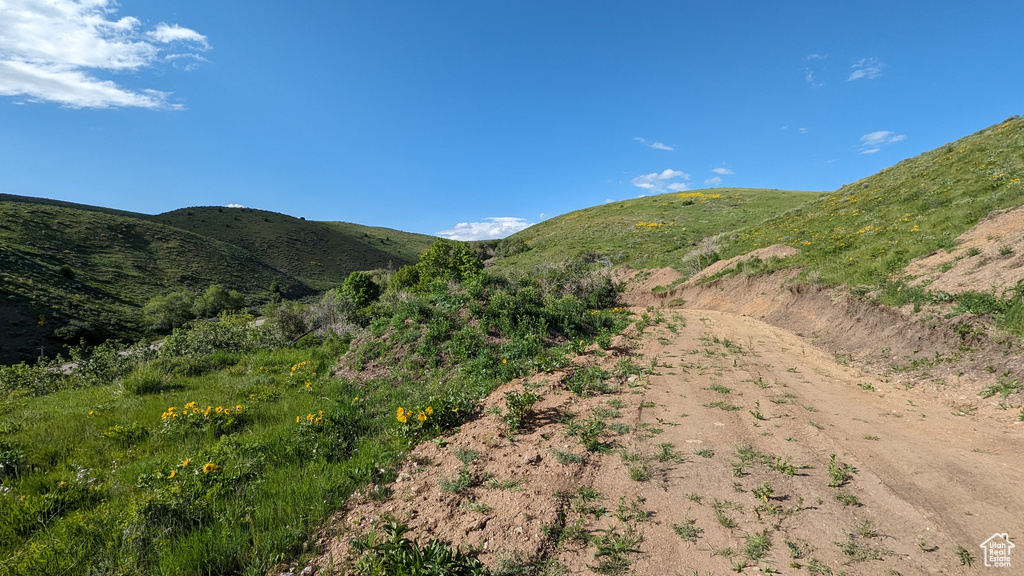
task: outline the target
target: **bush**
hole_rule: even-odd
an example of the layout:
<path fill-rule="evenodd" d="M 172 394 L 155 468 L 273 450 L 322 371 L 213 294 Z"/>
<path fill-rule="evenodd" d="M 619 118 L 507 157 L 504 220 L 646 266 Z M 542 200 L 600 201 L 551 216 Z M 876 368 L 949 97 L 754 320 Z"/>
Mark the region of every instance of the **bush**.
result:
<path fill-rule="evenodd" d="M 439 238 L 421 257 L 419 265 L 421 282 L 436 280 L 461 282 L 463 280 L 479 274 L 484 268 L 483 263 L 468 244 Z"/>
<path fill-rule="evenodd" d="M 381 288 L 375 283 L 370 275 L 364 272 L 355 271 L 349 274 L 339 289 L 340 293 L 350 299 L 358 308 L 362 308 L 368 305 L 377 299 L 381 292 Z"/>
<path fill-rule="evenodd" d="M 180 327 L 189 321 L 195 318 L 194 310 L 195 298 L 192 293 L 183 291 L 155 297 L 145 304 L 142 312 L 153 328 L 159 331 L 165 331 Z"/>
<path fill-rule="evenodd" d="M 76 274 L 73 268 L 69 265 L 65 264 L 59 268 L 59 272 L 61 276 L 70 281 L 72 281 L 76 278 Z"/>
<path fill-rule="evenodd" d="M 407 265 L 401 267 L 393 276 L 388 287 L 394 290 L 409 289 L 414 287 L 420 283 L 420 274 L 419 267 L 415 265 Z"/>
<path fill-rule="evenodd" d="M 225 312 L 221 314 L 216 322 L 203 322 L 186 329 L 175 329 L 173 333 L 165 339 L 159 353 L 159 357 L 178 356 L 206 356 L 216 351 L 233 352 L 241 352 L 277 346 L 282 342 L 272 332 L 255 325 L 255 319 L 247 313 L 230 314 Z"/>
<path fill-rule="evenodd" d="M 207 318 L 216 316 L 224 311 L 235 311 L 243 307 L 244 301 L 242 295 L 238 292 L 233 290 L 229 291 L 219 284 L 212 284 L 203 295 L 195 299 L 194 304 L 194 312 L 197 317 Z"/>

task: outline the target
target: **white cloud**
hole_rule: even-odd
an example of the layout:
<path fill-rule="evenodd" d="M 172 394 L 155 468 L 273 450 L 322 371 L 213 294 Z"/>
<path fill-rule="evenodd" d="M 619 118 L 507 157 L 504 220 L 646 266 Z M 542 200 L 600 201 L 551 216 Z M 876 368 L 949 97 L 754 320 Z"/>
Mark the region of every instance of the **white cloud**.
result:
<path fill-rule="evenodd" d="M 851 65 L 852 71 L 847 80 L 850 81 L 861 79 L 873 79 L 881 76 L 882 70 L 886 65 L 876 58 L 864 58 Z"/>
<path fill-rule="evenodd" d="M 436 234 L 455 240 L 463 241 L 493 239 L 503 238 L 533 225 L 524 219 L 515 217 L 490 217 L 481 222 L 464 222 L 456 224 L 452 229 L 441 231 Z"/>
<path fill-rule="evenodd" d="M 674 147 L 665 144 L 661 142 L 656 141 L 648 143 L 645 138 L 636 137 L 633 139 L 648 147 L 656 150 L 669 151 L 673 151 Z"/>
<path fill-rule="evenodd" d="M 805 127 L 801 127 L 797 130 L 802 134 L 805 134 L 809 132 L 810 130 L 809 128 Z"/>
<path fill-rule="evenodd" d="M 860 139 L 860 146 L 861 154 L 872 154 L 876 153 L 884 146 L 905 140 L 907 136 L 888 131 L 877 131 L 863 135 Z"/>
<path fill-rule="evenodd" d="M 668 191 L 681 191 L 689 189 L 689 185 L 679 180 L 688 181 L 691 179 L 690 175 L 684 172 L 677 170 L 667 169 L 659 173 L 656 172 L 635 177 L 630 182 L 635 186 L 653 194 L 662 193 Z"/>
<path fill-rule="evenodd" d="M 31 101 L 51 101 L 73 108 L 140 107 L 147 108 L 178 108 L 167 103 L 168 93 L 149 89 L 128 89 L 111 80 L 101 79 L 96 73 L 134 72 L 151 65 L 162 56 L 170 60 L 179 53 L 163 54 L 172 46 L 191 50 L 193 60 L 199 56 L 193 52 L 209 50 L 206 37 L 188 28 L 162 23 L 148 33 L 141 31 L 142 23 L 136 18 L 127 16 L 116 19 L 116 4 L 111 0 L 0 0 L 0 96 L 24 96 Z"/>
<path fill-rule="evenodd" d="M 206 37 L 193 30 L 176 25 L 178 24 L 170 25 L 161 22 L 154 30 L 146 33 L 146 36 L 156 42 L 162 43 L 185 42 L 189 42 L 194 43 L 205 48 L 209 47 Z"/>
<path fill-rule="evenodd" d="M 732 175 L 734 172 L 726 168 L 722 167 L 717 167 L 713 169 L 712 168 L 711 172 L 721 175 Z"/>
<path fill-rule="evenodd" d="M 804 63 L 804 77 L 805 81 L 815 88 L 822 87 L 823 83 L 819 82 L 816 75 L 817 70 L 821 65 L 815 63 L 818 61 L 822 61 L 827 59 L 827 55 L 815 54 L 807 54 L 801 59 Z"/>
<path fill-rule="evenodd" d="M 245 208 L 245 206 L 241 204 L 236 203 L 232 203 L 227 205 L 224 207 L 231 208 Z"/>
<path fill-rule="evenodd" d="M 724 180 L 720 177 L 716 177 L 718 176 L 704 180 L 704 184 L 713 186 L 721 184 Z"/>

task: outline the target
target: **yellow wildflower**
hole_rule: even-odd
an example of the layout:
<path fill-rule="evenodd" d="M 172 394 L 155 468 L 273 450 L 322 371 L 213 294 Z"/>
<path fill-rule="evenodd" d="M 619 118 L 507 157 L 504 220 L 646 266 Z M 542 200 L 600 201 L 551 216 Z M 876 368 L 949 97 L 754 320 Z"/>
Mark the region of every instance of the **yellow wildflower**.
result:
<path fill-rule="evenodd" d="M 425 413 L 428 415 L 433 415 L 433 410 L 431 406 L 429 406 L 425 409 Z"/>
<path fill-rule="evenodd" d="M 181 467 L 182 466 L 185 467 L 189 465 L 191 461 L 190 459 L 186 458 L 182 463 Z"/>
<path fill-rule="evenodd" d="M 296 423 L 300 423 L 301 422 L 301 418 L 302 417 L 298 416 L 296 418 Z"/>
<path fill-rule="evenodd" d="M 417 417 L 417 418 L 420 422 L 424 422 L 427 418 L 426 414 L 425 414 L 422 412 L 420 412 Z"/>
<path fill-rule="evenodd" d="M 176 470 L 171 470 L 171 471 L 168 478 L 174 478 L 176 475 Z"/>
<path fill-rule="evenodd" d="M 208 474 L 220 468 L 216 465 L 212 463 L 209 462 L 204 465 L 202 470 L 204 474 Z"/>
<path fill-rule="evenodd" d="M 236 412 L 238 412 L 242 411 L 242 405 L 238 404 L 235 408 Z"/>

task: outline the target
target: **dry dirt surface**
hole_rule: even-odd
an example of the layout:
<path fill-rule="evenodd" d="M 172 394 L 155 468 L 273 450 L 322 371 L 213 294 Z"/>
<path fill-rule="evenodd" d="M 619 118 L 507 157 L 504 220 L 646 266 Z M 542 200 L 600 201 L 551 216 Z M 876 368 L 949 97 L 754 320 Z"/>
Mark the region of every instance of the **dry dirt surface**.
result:
<path fill-rule="evenodd" d="M 915 280 L 911 283 L 926 286 L 932 291 L 942 291 L 954 294 L 967 291 L 994 292 L 997 297 L 1001 297 L 1004 291 L 1013 287 L 1024 278 L 1024 207 L 1016 207 L 1011 209 L 995 211 L 957 239 L 957 248 L 949 252 L 937 251 L 908 265 L 906 273 Z"/>
<path fill-rule="evenodd" d="M 995 533 L 1007 533 L 1012 541 L 1024 534 L 1024 423 L 1017 421 L 1018 406 L 1001 410 L 994 404 L 1019 405 L 1019 395 L 979 402 L 974 380 L 937 385 L 919 374 L 870 373 L 877 365 L 846 362 L 814 341 L 760 319 L 773 313 L 765 303 L 747 315 L 708 309 L 634 308 L 642 330 L 631 330 L 607 351 L 590 348 L 567 370 L 513 383 L 489 397 L 482 416 L 441 442 L 427 442 L 411 451 L 398 479 L 383 500 L 356 494 L 324 532 L 320 571 L 343 573 L 352 556 L 346 542 L 390 516 L 409 524 L 408 536 L 423 543 L 436 538 L 481 551 L 481 560 L 497 570 L 533 560 L 542 566 L 538 574 L 899 574 L 972 574 L 986 571 L 981 544 Z M 503 428 L 504 393 L 525 388 L 543 396 L 532 422 L 512 435 Z M 567 388 L 572 372 L 603 366 L 608 389 L 577 395 Z M 741 308 L 756 299 L 762 285 L 748 286 L 746 300 L 733 293 L 730 306 Z M 666 285 L 657 270 L 633 282 L 638 286 Z M 871 310 L 859 310 L 863 326 L 872 326 Z M 692 289 L 708 291 L 708 301 L 725 289 L 713 286 Z M 461 473 L 468 481 L 464 489 L 453 489 Z M 803 300 L 794 295 L 790 316 Z"/>

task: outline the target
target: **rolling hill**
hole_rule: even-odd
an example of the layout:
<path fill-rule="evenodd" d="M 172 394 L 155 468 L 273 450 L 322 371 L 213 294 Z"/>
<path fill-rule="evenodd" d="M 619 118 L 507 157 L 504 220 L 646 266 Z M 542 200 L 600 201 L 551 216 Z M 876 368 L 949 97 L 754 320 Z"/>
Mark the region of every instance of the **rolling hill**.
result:
<path fill-rule="evenodd" d="M 138 335 L 141 327 L 140 306 L 155 296 L 182 289 L 201 290 L 216 282 L 253 298 L 264 292 L 275 281 L 295 298 L 313 291 L 297 279 L 270 266 L 238 247 L 125 213 L 5 196 L 0 199 L 0 315 L 5 330 L 0 336 L 0 361 L 7 362 L 39 355 L 39 347 L 51 354 L 60 343 Z"/>
<path fill-rule="evenodd" d="M 154 216 L 66 202 L 0 194 L 0 362 L 9 363 L 57 352 L 62 345 L 84 338 L 93 342 L 113 337 L 135 338 L 144 331 L 141 307 L 153 297 L 181 290 L 200 291 L 215 283 L 237 290 L 253 303 L 265 299 L 272 284 L 277 284 L 287 297 L 298 298 L 340 283 L 352 271 L 414 263 L 433 241 L 433 237 L 338 222 L 314 222 L 268 212 L 247 209 L 191 208 Z"/>
<path fill-rule="evenodd" d="M 514 254 L 494 260 L 497 269 L 528 269 L 540 263 L 556 261 L 586 251 L 598 252 L 616 265 L 623 264 L 635 267 L 680 267 L 683 258 L 702 238 L 753 225 L 821 197 L 823 193 L 758 189 L 719 188 L 718 189 L 670 193 L 605 204 L 576 211 L 550 219 L 510 236 L 504 243 Z"/>
<path fill-rule="evenodd" d="M 435 241 L 435 237 L 349 223 L 309 221 L 278 213 L 245 208 L 195 207 L 181 209 L 149 217 L 153 221 L 179 228 L 240 247 L 270 265 L 320 289 L 340 283 L 352 271 L 391 267 L 395 268 L 416 262 L 421 254 Z"/>
<path fill-rule="evenodd" d="M 1024 203 L 1024 118 L 1012 117 L 998 124 L 895 165 L 796 208 L 740 230 L 726 241 L 723 257 L 733 256 L 776 243 L 784 243 L 802 250 L 802 254 L 786 261 L 787 265 L 804 268 L 809 278 L 825 284 L 874 285 L 901 275 L 911 260 L 938 250 L 951 251 L 956 245 L 956 239 L 994 210 L 1005 209 Z"/>

